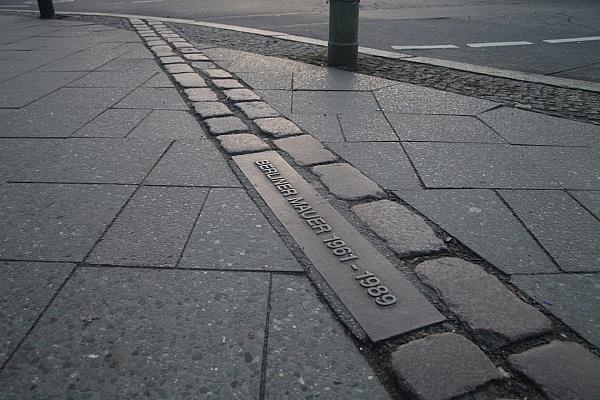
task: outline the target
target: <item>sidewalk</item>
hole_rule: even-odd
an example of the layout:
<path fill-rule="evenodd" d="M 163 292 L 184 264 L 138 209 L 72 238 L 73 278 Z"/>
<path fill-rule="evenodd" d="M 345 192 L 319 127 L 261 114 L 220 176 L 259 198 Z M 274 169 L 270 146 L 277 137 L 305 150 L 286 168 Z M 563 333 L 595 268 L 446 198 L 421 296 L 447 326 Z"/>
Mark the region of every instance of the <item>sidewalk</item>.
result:
<path fill-rule="evenodd" d="M 131 20 L 133 31 L 66 19 L 45 21 L 26 15 L 0 15 L 0 364 L 0 398 L 331 399 L 595 399 L 600 398 L 600 127 L 516 109 L 488 101 L 372 77 L 198 43 L 189 43 L 162 22 Z M 286 178 L 335 229 L 327 247 L 314 245 L 316 227 L 330 226 L 296 206 L 287 211 L 276 205 L 275 194 L 292 188 L 274 185 L 267 167 L 252 170 L 264 160 Z M 326 263 L 327 257 L 346 257 L 361 253 L 373 269 L 361 280 Z"/>

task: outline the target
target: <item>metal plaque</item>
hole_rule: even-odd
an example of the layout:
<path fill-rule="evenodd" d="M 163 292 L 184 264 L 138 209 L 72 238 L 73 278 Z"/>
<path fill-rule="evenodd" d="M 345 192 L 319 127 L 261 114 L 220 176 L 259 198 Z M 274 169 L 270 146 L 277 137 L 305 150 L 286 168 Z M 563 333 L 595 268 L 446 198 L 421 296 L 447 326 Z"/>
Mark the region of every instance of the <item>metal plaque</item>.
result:
<path fill-rule="evenodd" d="M 247 177 L 270 208 L 299 245 L 318 271 L 373 342 L 379 341 L 446 320 L 387 259 L 379 252 L 275 151 L 233 156 L 235 162 Z"/>

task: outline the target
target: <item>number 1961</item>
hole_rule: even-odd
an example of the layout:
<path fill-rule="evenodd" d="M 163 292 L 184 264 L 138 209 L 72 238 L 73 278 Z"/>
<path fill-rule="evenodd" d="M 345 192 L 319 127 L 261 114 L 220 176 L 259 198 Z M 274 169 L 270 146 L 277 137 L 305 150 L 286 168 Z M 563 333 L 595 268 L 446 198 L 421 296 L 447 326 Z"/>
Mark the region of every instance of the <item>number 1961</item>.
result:
<path fill-rule="evenodd" d="M 365 270 L 365 273 L 354 278 L 359 281 L 359 284 L 364 287 L 367 288 L 367 292 L 370 296 L 375 297 L 375 301 L 378 305 L 385 306 L 389 306 L 397 303 L 397 298 L 393 295 L 389 293 L 389 289 L 381 284 L 381 280 L 373 274 Z"/>

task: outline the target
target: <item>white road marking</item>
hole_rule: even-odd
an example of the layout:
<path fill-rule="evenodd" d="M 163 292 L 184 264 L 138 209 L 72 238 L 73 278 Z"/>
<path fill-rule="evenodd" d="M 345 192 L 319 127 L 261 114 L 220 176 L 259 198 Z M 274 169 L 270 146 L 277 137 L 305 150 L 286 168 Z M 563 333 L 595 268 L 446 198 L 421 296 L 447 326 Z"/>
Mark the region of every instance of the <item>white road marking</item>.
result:
<path fill-rule="evenodd" d="M 141 3 L 156 3 L 164 1 L 162 0 L 137 0 L 135 1 L 131 1 L 132 4 Z"/>
<path fill-rule="evenodd" d="M 581 37 L 575 38 L 555 39 L 543 40 L 543 42 L 555 44 L 553 43 L 564 43 L 579 42 L 592 41 L 596 41 L 600 40 L 600 36 L 593 36 L 591 37 Z"/>
<path fill-rule="evenodd" d="M 533 45 L 533 43 L 532 42 L 524 41 L 513 41 L 511 42 L 499 42 L 477 43 L 471 43 L 466 45 L 473 48 L 491 47 L 512 46 Z"/>
<path fill-rule="evenodd" d="M 399 50 L 411 50 L 430 49 L 450 49 L 459 48 L 458 46 L 452 45 L 424 45 L 420 46 L 390 46 L 394 49 Z"/>

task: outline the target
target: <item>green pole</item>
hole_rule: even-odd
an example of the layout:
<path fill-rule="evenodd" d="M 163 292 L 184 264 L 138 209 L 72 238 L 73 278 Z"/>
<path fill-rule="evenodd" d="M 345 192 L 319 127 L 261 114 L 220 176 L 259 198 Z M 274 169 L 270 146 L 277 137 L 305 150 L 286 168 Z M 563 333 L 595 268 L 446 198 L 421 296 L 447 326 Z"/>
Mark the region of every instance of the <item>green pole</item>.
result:
<path fill-rule="evenodd" d="M 330 0 L 329 29 L 328 53 L 327 66 L 352 66 L 357 63 L 358 49 L 359 0 Z"/>
<path fill-rule="evenodd" d="M 50 19 L 55 17 L 55 12 L 52 0 L 37 0 L 38 6 L 40 13 L 40 17 L 43 19 Z"/>

